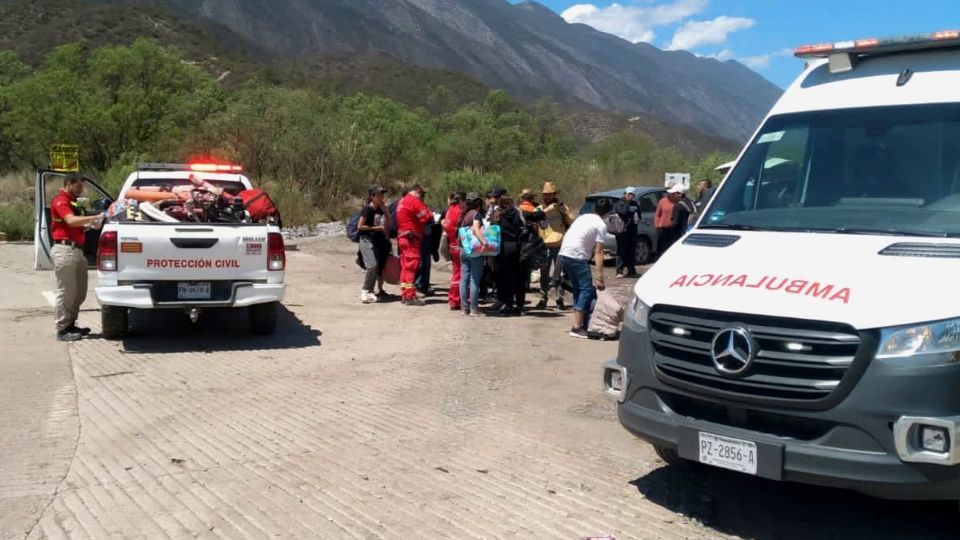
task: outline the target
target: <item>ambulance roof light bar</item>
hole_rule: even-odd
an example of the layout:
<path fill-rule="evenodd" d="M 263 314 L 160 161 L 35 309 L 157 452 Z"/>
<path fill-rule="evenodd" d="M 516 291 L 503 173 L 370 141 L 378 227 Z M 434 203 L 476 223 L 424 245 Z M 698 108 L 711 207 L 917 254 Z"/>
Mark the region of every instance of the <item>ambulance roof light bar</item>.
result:
<path fill-rule="evenodd" d="M 913 35 L 888 38 L 871 38 L 831 43 L 824 43 L 805 45 L 795 48 L 794 55 L 799 58 L 829 58 L 830 73 L 840 73 L 852 70 L 859 56 L 886 54 L 927 49 L 934 49 L 956 47 L 960 47 L 960 30 L 948 30 L 924 34 Z"/>
<path fill-rule="evenodd" d="M 242 171 L 242 166 L 230 164 L 206 163 L 194 163 L 184 164 L 162 163 L 141 163 L 137 167 L 138 171 L 184 171 L 207 172 L 216 172 L 229 173 L 234 172 L 238 173 Z"/>

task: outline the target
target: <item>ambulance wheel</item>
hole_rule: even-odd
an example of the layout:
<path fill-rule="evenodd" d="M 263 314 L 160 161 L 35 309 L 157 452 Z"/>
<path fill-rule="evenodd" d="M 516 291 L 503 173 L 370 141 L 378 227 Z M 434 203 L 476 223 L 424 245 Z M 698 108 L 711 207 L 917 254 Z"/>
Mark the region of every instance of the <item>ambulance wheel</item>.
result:
<path fill-rule="evenodd" d="M 651 263 L 653 256 L 653 250 L 650 241 L 645 237 L 638 238 L 636 253 L 636 263 L 641 265 Z"/>
<path fill-rule="evenodd" d="M 276 328 L 278 308 L 278 302 L 269 302 L 271 303 L 256 304 L 249 307 L 249 313 L 251 332 L 257 335 L 266 335 L 273 334 Z"/>
<path fill-rule="evenodd" d="M 668 465 L 673 466 L 683 466 L 689 463 L 686 460 L 680 457 L 676 449 L 658 446 L 654 446 L 655 454 Z"/>
<path fill-rule="evenodd" d="M 105 339 L 112 340 L 118 340 L 123 338 L 126 333 L 128 326 L 128 315 L 129 309 L 125 307 L 115 306 L 101 306 L 101 321 L 102 335 Z"/>

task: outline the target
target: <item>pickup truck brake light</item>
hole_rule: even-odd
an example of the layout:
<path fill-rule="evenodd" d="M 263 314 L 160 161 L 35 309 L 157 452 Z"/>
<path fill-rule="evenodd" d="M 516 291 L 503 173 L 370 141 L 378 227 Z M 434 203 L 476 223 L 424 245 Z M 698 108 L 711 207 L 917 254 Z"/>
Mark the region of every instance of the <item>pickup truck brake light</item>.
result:
<path fill-rule="evenodd" d="M 117 231 L 107 231 L 101 234 L 99 241 L 97 263 L 98 271 L 113 272 L 117 271 L 117 256 L 118 252 Z"/>
<path fill-rule="evenodd" d="M 283 236 L 279 233 L 274 232 L 268 234 L 268 271 L 283 271 L 285 268 L 285 256 Z"/>

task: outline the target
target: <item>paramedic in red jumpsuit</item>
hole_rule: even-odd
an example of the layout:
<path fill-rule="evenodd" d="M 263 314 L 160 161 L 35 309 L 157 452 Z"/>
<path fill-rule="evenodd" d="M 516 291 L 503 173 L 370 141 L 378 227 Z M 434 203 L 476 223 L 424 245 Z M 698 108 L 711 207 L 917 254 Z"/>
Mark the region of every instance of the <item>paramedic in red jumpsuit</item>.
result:
<path fill-rule="evenodd" d="M 448 207 L 442 223 L 443 229 L 446 234 L 450 255 L 452 270 L 451 282 L 448 297 L 448 303 L 451 310 L 461 310 L 460 290 L 461 272 L 461 255 L 458 234 L 459 222 L 463 211 L 466 194 L 458 192 L 451 192 L 448 197 Z"/>
<path fill-rule="evenodd" d="M 425 192 L 421 186 L 415 184 L 398 203 L 395 217 L 397 224 L 401 271 L 400 276 L 400 283 L 402 303 L 406 305 L 422 306 L 425 302 L 417 297 L 414 281 L 419 268 L 421 256 L 421 244 L 425 226 L 432 216 L 431 212 L 422 201 Z"/>

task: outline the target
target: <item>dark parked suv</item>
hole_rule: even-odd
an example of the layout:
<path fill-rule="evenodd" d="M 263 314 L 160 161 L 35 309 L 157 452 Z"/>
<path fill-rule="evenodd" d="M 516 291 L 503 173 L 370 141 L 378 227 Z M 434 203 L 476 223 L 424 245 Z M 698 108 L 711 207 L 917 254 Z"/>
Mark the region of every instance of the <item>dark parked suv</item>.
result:
<path fill-rule="evenodd" d="M 659 187 L 637 187 L 636 199 L 640 206 L 641 220 L 637 232 L 639 239 L 637 246 L 637 264 L 646 264 L 652 262 L 656 253 L 657 239 L 656 229 L 653 225 L 654 214 L 659 200 L 666 195 L 666 189 Z M 623 198 L 624 188 L 609 191 L 594 193 L 587 196 L 579 211 L 579 215 L 593 212 L 596 201 L 602 198 L 617 200 Z M 613 235 L 608 234 L 605 240 L 605 252 L 610 256 L 616 256 L 616 242 Z"/>

